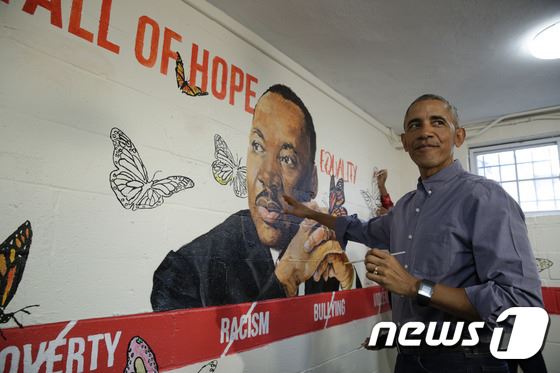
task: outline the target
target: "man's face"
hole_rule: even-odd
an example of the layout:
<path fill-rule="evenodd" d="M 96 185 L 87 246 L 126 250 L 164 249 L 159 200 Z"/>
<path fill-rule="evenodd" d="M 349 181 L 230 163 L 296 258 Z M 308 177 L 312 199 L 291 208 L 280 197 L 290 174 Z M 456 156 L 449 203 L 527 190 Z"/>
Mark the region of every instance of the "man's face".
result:
<path fill-rule="evenodd" d="M 286 100 L 278 94 L 269 92 L 260 99 L 256 106 L 250 134 L 247 161 L 247 179 L 249 206 L 251 216 L 256 226 L 257 232 L 262 243 L 270 247 L 278 247 L 287 243 L 294 231 L 294 222 L 282 213 L 285 203 L 281 195 L 285 194 L 302 201 L 306 195 L 313 194 L 311 182 L 313 170 L 310 151 L 310 141 L 304 126 L 304 116 L 300 108 L 290 101 Z"/>
<path fill-rule="evenodd" d="M 426 178 L 433 175 L 453 162 L 453 152 L 454 146 L 458 147 L 463 143 L 465 135 L 464 129 L 460 128 L 456 129 L 453 117 L 449 107 L 445 103 L 438 100 L 424 100 L 416 103 L 411 107 L 406 115 L 404 123 L 404 133 L 401 137 L 404 148 L 418 167 L 422 178 Z"/>

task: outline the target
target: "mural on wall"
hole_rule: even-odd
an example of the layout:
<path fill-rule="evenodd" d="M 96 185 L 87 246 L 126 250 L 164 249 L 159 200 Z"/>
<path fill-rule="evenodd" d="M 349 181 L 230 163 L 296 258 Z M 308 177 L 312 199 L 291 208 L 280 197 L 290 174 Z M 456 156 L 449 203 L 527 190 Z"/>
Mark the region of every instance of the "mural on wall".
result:
<path fill-rule="evenodd" d="M 123 373 L 157 373 L 159 372 L 155 354 L 145 340 L 138 336 L 134 336 L 129 342 L 127 352 L 127 362 Z"/>
<path fill-rule="evenodd" d="M 550 260 L 545 258 L 535 258 L 537 263 L 537 268 L 539 272 L 541 272 L 553 266 L 554 263 Z"/>
<path fill-rule="evenodd" d="M 169 197 L 178 192 L 194 187 L 194 183 L 190 178 L 183 176 L 170 176 L 163 179 L 155 179 L 155 175 L 150 179 L 147 171 L 136 148 L 130 139 L 119 128 L 113 128 L 110 133 L 110 137 L 113 142 L 114 149 L 113 154 L 113 163 L 117 169 L 112 171 L 109 178 L 111 187 L 117 198 L 121 204 L 125 209 L 150 209 L 160 206 L 164 201 L 164 197 Z"/>
<path fill-rule="evenodd" d="M 155 311 L 231 304 L 298 295 L 298 288 L 305 282 L 305 294 L 339 290 L 343 280 L 345 289 L 351 287 L 355 277 L 354 268 L 341 256 L 342 250 L 336 241 L 320 242 L 314 247 L 304 250 L 303 244 L 318 227 L 282 212 L 287 205 L 282 196 L 287 195 L 304 202 L 310 202 L 317 194 L 317 169 L 315 165 L 316 136 L 312 118 L 304 103 L 289 87 L 279 84 L 269 88 L 258 101 L 251 125 L 246 169 L 247 181 L 248 209 L 236 212 L 210 231 L 166 256 L 154 273 L 151 303 Z M 332 178 L 331 213 L 345 213 L 343 180 L 336 183 Z M 233 158 L 223 139 L 218 134 L 215 138 L 217 162 L 227 163 Z M 231 167 L 238 165 L 237 161 L 231 163 Z M 273 255 L 278 257 L 276 264 Z"/>
<path fill-rule="evenodd" d="M 20 312 L 31 314 L 27 309 L 33 307 L 38 307 L 38 305 L 31 305 L 12 312 L 5 312 L 7 306 L 14 296 L 17 290 L 22 278 L 32 241 L 32 230 L 30 221 L 25 221 L 22 225 L 5 240 L 0 246 L 0 324 L 6 323 L 12 319 L 21 329 L 23 326 L 17 319 L 15 315 Z M 0 329 L 0 336 L 4 337 Z"/>
<path fill-rule="evenodd" d="M 176 68 L 175 68 L 177 84 L 178 87 L 181 92 L 190 96 L 203 96 L 208 95 L 208 92 L 202 91 L 202 89 L 197 86 L 193 84 L 189 84 L 189 81 L 185 79 L 185 72 L 183 62 L 179 53 L 180 52 L 176 52 Z"/>
<path fill-rule="evenodd" d="M 208 363 L 202 366 L 198 372 L 196 373 L 211 373 L 215 372 L 218 365 L 218 361 L 217 360 L 213 360 Z"/>
<path fill-rule="evenodd" d="M 235 195 L 240 198 L 247 198 L 247 167 L 241 165 L 242 158 L 234 157 L 227 144 L 219 134 L 215 134 L 214 138 L 215 154 L 214 152 L 215 159 L 212 164 L 212 171 L 214 178 L 219 184 L 224 185 L 231 184 Z"/>
<path fill-rule="evenodd" d="M 275 342 L 374 315 L 371 292 L 330 292 L 356 287 L 357 275 L 337 241 L 325 239 L 306 251 L 301 248 L 309 236 L 323 229 L 284 214 L 284 194 L 308 203 L 316 198 L 319 171 L 329 175 L 320 181 L 330 201 L 324 203 L 334 215 L 345 213 L 344 183 L 356 184 L 357 165 L 342 150 L 353 145 L 337 144 L 321 163 L 313 122 L 305 105 L 291 89 L 278 85 L 267 92 L 255 114 L 257 98 L 276 74 L 303 88 L 317 110 L 333 101 L 307 83 L 256 49 L 248 49 L 242 41 L 224 44 L 223 29 L 183 2 L 170 2 L 163 14 L 153 2 L 139 1 L 131 13 L 124 2 L 104 1 L 82 6 L 82 2 L 0 1 L 8 26 L 18 31 L 22 43 L 8 43 L 9 57 L 4 66 L 10 81 L 20 77 L 31 81 L 33 66 L 20 63 L 34 57 L 45 73 L 36 79 L 45 102 L 28 108 L 18 104 L 24 91 L 15 90 L 6 106 L 9 115 L 22 121 L 7 128 L 15 133 L 44 133 L 44 137 L 27 138 L 38 151 L 50 148 L 49 155 L 14 151 L 13 169 L 19 169 L 11 179 L 10 190 L 22 187 L 21 201 L 6 201 L 5 223 L 18 212 L 13 206 L 22 203 L 42 221 L 33 223 L 37 240 L 38 231 L 63 232 L 67 222 L 85 216 L 93 224 L 77 225 L 72 231 L 71 256 L 56 235 L 44 242 L 46 250 L 35 251 L 32 260 L 41 263 L 63 256 L 48 284 L 38 281 L 53 270 L 47 265 L 27 269 L 26 281 L 36 285 L 13 301 L 27 259 L 32 231 L 22 228 L 18 239 L 5 241 L 0 252 L 0 324 L 10 344 L 0 347 L 0 369 L 25 370 L 158 372 L 192 364 L 190 371 L 217 372 L 218 357 L 261 346 L 276 354 Z M 133 136 L 142 149 L 154 144 L 151 137 L 140 139 L 129 127 L 111 128 L 113 123 L 132 123 L 137 133 L 185 135 L 195 136 L 214 157 L 175 172 L 143 151 L 142 157 L 129 135 Z M 201 191 L 194 206 L 190 198 L 172 197 L 177 208 L 164 209 L 164 221 L 145 220 L 153 214 L 123 214 L 107 189 L 106 179 L 123 209 L 134 210 L 157 208 L 178 192 L 195 187 L 194 172 L 205 175 L 203 182 L 224 186 Z M 241 305 L 188 312 L 114 316 L 145 311 L 146 294 L 151 290 L 153 310 L 202 307 L 252 301 L 252 315 Z M 148 283 L 152 274 L 128 259 L 136 257 L 151 263 L 162 260 L 169 249 L 177 250 L 168 255 L 154 274 L 153 290 Z M 334 116 L 326 118 L 329 123 L 352 122 L 355 116 L 335 103 Z M 242 149 L 235 146 L 233 131 L 250 132 L 250 141 Z M 198 159 L 198 147 L 176 147 L 178 157 Z M 101 281 L 98 272 L 82 269 L 81 261 L 102 264 L 104 271 Z M 113 165 L 107 160 L 109 141 L 96 142 L 99 129 L 111 138 Z M 182 244 L 168 248 L 154 247 L 149 237 Z M 51 313 L 37 296 L 60 300 Z M 216 207 L 215 189 L 225 190 L 228 200 Z M 258 302 L 265 299 L 284 298 L 314 293 L 288 302 Z M 55 172 L 69 153 L 76 160 L 65 164 L 63 175 Z M 154 120 L 150 126 L 137 118 L 165 118 L 165 127 Z M 289 308 L 301 311 L 296 324 L 289 316 Z M 90 144 L 85 152 L 77 152 L 76 141 Z M 248 197 L 246 207 L 237 212 L 231 207 L 241 202 Z M 182 121 L 190 115 L 202 119 L 196 124 Z M 179 221 L 185 229 L 174 229 L 170 223 Z M 89 180 L 80 180 L 86 165 Z M 220 368 L 228 370 L 227 361 L 219 360 Z M 189 105 L 203 99 L 204 107 Z M 228 218 L 220 224 L 219 213 Z M 201 226 L 214 229 L 195 231 Z"/>
<path fill-rule="evenodd" d="M 381 205 L 379 191 L 377 183 L 377 176 L 379 171 L 377 167 L 374 167 L 371 179 L 371 186 L 370 190 L 360 190 L 362 196 L 370 213 L 370 218 L 376 217 L 378 214 L 377 212 Z"/>

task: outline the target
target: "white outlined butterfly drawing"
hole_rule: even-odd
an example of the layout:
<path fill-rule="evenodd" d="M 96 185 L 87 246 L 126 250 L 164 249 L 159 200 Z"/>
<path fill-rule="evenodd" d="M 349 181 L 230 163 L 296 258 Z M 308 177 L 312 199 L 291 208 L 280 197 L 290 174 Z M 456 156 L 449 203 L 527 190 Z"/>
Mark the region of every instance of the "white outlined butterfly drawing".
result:
<path fill-rule="evenodd" d="M 214 139 L 215 151 L 214 155 L 216 159 L 212 164 L 212 170 L 214 178 L 219 184 L 224 185 L 231 184 L 233 188 L 234 192 L 237 197 L 243 198 L 247 197 L 246 166 L 241 166 L 241 158 L 234 157 L 227 144 L 220 135 L 215 134 Z"/>
<path fill-rule="evenodd" d="M 370 218 L 377 217 L 377 211 L 381 205 L 377 182 L 377 176 L 378 170 L 376 166 L 373 170 L 371 181 L 371 190 L 360 190 L 362 197 L 363 197 L 370 212 Z"/>
<path fill-rule="evenodd" d="M 537 268 L 539 272 L 541 272 L 553 266 L 554 263 L 550 260 L 545 258 L 535 258 L 537 263 Z"/>
<path fill-rule="evenodd" d="M 117 169 L 110 172 L 110 185 L 118 200 L 124 208 L 133 210 L 140 209 L 150 209 L 160 206 L 163 202 L 165 197 L 169 197 L 176 193 L 193 187 L 194 183 L 190 178 L 183 176 L 170 176 L 163 179 L 155 179 L 155 174 L 150 180 L 147 171 L 142 161 L 136 148 L 130 139 L 119 128 L 112 128 L 110 135 L 114 147 L 113 158 L 113 163 Z"/>

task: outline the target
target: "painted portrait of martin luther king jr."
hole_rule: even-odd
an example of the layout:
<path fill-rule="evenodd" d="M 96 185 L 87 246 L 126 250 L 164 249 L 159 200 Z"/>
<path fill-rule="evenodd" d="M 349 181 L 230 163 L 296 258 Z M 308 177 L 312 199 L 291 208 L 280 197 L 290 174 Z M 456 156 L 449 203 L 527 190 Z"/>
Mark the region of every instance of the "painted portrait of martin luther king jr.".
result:
<path fill-rule="evenodd" d="M 313 222 L 284 214 L 286 203 L 282 196 L 287 195 L 318 208 L 312 200 L 317 195 L 317 172 L 315 164 L 316 136 L 312 117 L 302 101 L 289 87 L 277 83 L 264 92 L 256 104 L 249 136 L 247 167 L 248 209 L 236 212 L 208 232 L 177 250 L 169 252 L 154 273 L 151 300 L 154 311 L 224 305 L 359 287 L 353 266 L 349 263 L 346 255 L 335 240 L 319 242 L 313 247 L 304 244 L 310 236 L 322 228 Z M 324 232 L 317 237 L 325 237 Z"/>

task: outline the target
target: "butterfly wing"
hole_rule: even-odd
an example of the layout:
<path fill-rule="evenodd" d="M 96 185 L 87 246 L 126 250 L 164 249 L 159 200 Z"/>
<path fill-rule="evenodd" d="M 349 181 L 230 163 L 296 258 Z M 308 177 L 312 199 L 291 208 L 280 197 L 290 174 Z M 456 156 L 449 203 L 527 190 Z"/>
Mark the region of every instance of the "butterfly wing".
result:
<path fill-rule="evenodd" d="M 15 294 L 20 283 L 29 253 L 30 246 L 32 241 L 32 230 L 30 222 L 26 221 L 0 245 L 0 309 L 4 309 L 9 303 Z"/>
<path fill-rule="evenodd" d="M 215 151 L 214 155 L 216 159 L 212 164 L 212 169 L 214 177 L 217 182 L 222 185 L 226 185 L 231 182 L 234 176 L 234 172 L 236 165 L 234 157 L 226 143 L 220 135 L 216 134 L 214 137 Z"/>
<path fill-rule="evenodd" d="M 239 166 L 233 178 L 232 183 L 235 195 L 240 198 L 246 198 L 248 193 L 247 187 L 246 166 Z"/>
<path fill-rule="evenodd" d="M 335 185 L 335 180 L 334 175 L 331 175 L 330 191 L 329 196 L 329 214 L 337 216 L 347 216 L 347 210 L 342 206 L 345 202 L 344 187 L 344 182 L 341 177 Z"/>
<path fill-rule="evenodd" d="M 183 62 L 180 56 L 179 52 L 176 52 L 177 57 L 176 62 L 176 66 L 175 70 L 176 74 L 177 85 L 181 92 L 186 94 L 190 96 L 203 96 L 208 95 L 208 92 L 203 91 L 202 89 L 194 85 L 190 85 L 188 81 L 185 78 L 185 74 Z"/>
<path fill-rule="evenodd" d="M 336 186 L 335 178 L 334 175 L 331 175 L 330 181 L 329 192 L 329 214 L 333 215 L 332 214 L 334 209 L 335 198 L 334 194 Z"/>
<path fill-rule="evenodd" d="M 379 189 L 377 181 L 377 175 L 379 171 L 378 171 L 377 167 L 374 167 L 374 170 L 372 174 L 371 183 L 371 194 L 374 198 L 374 202 L 379 200 Z M 377 206 L 378 208 L 380 204 L 380 202 L 376 202 Z"/>
<path fill-rule="evenodd" d="M 549 268 L 553 265 L 553 262 L 551 260 L 544 258 L 535 258 L 537 263 L 537 268 L 539 272 L 541 272 Z"/>
<path fill-rule="evenodd" d="M 370 192 L 366 190 L 360 190 L 362 196 L 370 212 L 370 216 L 375 218 L 376 214 L 376 211 L 374 199 Z"/>
<path fill-rule="evenodd" d="M 152 189 L 160 194 L 165 197 L 169 197 L 174 194 L 183 190 L 189 189 L 194 187 L 194 182 L 190 178 L 183 176 L 171 176 L 164 179 L 154 181 Z"/>
<path fill-rule="evenodd" d="M 163 203 L 164 197 L 169 197 L 178 192 L 194 187 L 194 183 L 190 178 L 183 176 L 171 176 L 160 180 L 154 180 L 150 188 L 147 188 L 144 193 L 136 203 L 136 207 L 141 209 L 158 207 Z"/>
<path fill-rule="evenodd" d="M 190 85 L 187 81 L 185 83 L 181 89 L 182 92 L 190 96 L 196 97 L 197 96 L 204 96 L 208 95 L 208 92 L 203 91 L 200 87 L 194 85 Z"/>
<path fill-rule="evenodd" d="M 118 128 L 113 128 L 110 135 L 113 142 L 114 149 L 113 156 L 113 163 L 118 168 L 110 173 L 110 185 L 117 198 L 123 207 L 127 209 L 135 209 L 136 205 L 135 201 L 139 200 L 145 192 L 145 186 L 149 181 L 147 171 L 141 159 L 137 150 L 131 140 Z"/>
<path fill-rule="evenodd" d="M 227 144 L 220 135 L 215 134 L 214 139 L 215 149 L 215 153 L 214 155 L 216 159 L 212 164 L 212 170 L 214 178 L 219 184 L 223 185 L 232 184 L 233 189 L 236 196 L 242 198 L 246 198 L 248 193 L 247 189 L 246 166 L 240 166 L 241 160 L 236 160 Z"/>
<path fill-rule="evenodd" d="M 177 57 L 176 60 L 176 66 L 175 68 L 177 85 L 180 90 L 184 86 L 185 80 L 184 66 L 180 55 L 179 52 L 176 52 Z"/>

